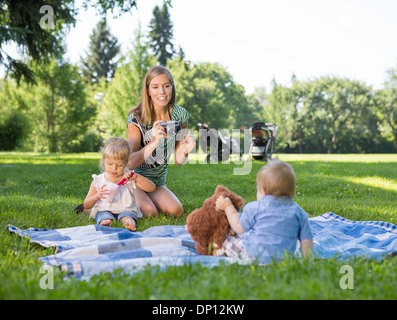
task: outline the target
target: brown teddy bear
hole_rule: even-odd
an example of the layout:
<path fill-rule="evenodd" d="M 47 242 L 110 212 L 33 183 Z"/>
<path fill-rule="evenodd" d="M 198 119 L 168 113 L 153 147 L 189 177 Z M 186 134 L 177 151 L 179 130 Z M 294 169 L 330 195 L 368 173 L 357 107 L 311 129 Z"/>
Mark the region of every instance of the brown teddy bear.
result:
<path fill-rule="evenodd" d="M 244 204 L 243 198 L 234 193 L 224 186 L 218 185 L 213 196 L 205 200 L 202 207 L 191 212 L 187 218 L 186 224 L 186 228 L 195 242 L 196 240 L 196 250 L 199 255 L 211 255 L 214 249 L 222 247 L 222 244 L 230 232 L 233 232 L 229 225 L 226 215 L 224 211 L 220 212 L 216 209 L 215 205 L 217 198 L 221 195 L 230 199 L 238 212 Z"/>

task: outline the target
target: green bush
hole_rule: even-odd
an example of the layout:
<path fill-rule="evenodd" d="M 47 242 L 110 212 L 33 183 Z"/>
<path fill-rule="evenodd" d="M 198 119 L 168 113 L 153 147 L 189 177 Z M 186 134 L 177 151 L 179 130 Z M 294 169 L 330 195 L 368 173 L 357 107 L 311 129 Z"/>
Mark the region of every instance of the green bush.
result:
<path fill-rule="evenodd" d="M 0 119 L 0 150 L 5 151 L 15 150 L 16 148 L 21 147 L 21 143 L 26 136 L 29 130 L 29 122 L 27 117 L 23 114 L 17 111 L 13 110 L 8 117 L 6 117 L 2 122 Z"/>

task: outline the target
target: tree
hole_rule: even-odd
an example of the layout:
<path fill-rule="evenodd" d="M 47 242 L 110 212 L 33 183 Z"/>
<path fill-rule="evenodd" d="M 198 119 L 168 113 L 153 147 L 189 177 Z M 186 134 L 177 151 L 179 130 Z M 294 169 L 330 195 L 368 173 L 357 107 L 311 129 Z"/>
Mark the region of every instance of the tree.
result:
<path fill-rule="evenodd" d="M 34 151 L 59 152 L 65 152 L 74 151 L 76 146 L 83 140 L 84 134 L 92 119 L 96 109 L 86 101 L 86 94 L 84 81 L 78 71 L 77 67 L 61 60 L 52 59 L 49 64 L 45 64 L 34 67 L 30 66 L 34 71 L 37 76 L 36 80 L 37 84 L 33 86 L 23 83 L 19 89 L 19 94 L 28 108 L 26 112 L 32 123 L 29 141 Z"/>
<path fill-rule="evenodd" d="M 24 114 L 13 109 L 11 109 L 6 115 L 2 114 L 0 118 L 0 150 L 8 151 L 13 150 L 22 145 L 22 142 L 28 133 L 29 129 L 27 117 Z"/>
<path fill-rule="evenodd" d="M 140 29 L 138 29 L 132 50 L 127 55 L 127 57 L 123 57 L 121 62 L 115 73 L 114 77 L 108 86 L 103 97 L 99 112 L 97 126 L 103 128 L 104 139 L 114 136 L 126 136 L 126 123 L 128 111 L 140 101 L 141 97 L 142 86 L 143 80 L 148 70 L 157 62 L 156 58 L 148 53 L 148 45 L 144 42 Z"/>
<path fill-rule="evenodd" d="M 321 137 L 327 153 L 332 153 L 336 150 L 338 137 L 343 131 L 353 127 L 352 123 L 358 119 L 366 113 L 370 113 L 369 107 L 372 105 L 372 98 L 371 89 L 367 87 L 364 83 L 347 79 L 326 76 L 311 82 L 307 83 L 306 91 L 306 95 L 304 103 L 308 104 L 313 117 L 318 124 L 316 134 L 321 136 L 321 132 L 325 134 Z M 326 130 L 319 130 L 322 128 Z"/>
<path fill-rule="evenodd" d="M 397 146 L 397 68 L 392 68 L 387 71 L 387 78 L 385 82 L 385 87 L 383 90 L 379 90 L 376 94 L 376 99 L 377 105 L 379 112 L 379 118 L 391 132 L 394 142 L 395 149 Z"/>
<path fill-rule="evenodd" d="M 278 83 L 273 78 L 273 87 L 268 99 L 268 105 L 265 109 L 265 118 L 274 123 L 278 126 L 277 137 L 277 149 L 286 152 L 308 152 L 307 150 L 314 150 L 313 147 L 317 148 L 319 144 L 318 139 L 318 135 L 314 134 L 313 115 L 310 111 L 311 106 L 305 102 L 306 96 L 305 83 L 297 80 L 293 75 L 290 87 Z"/>
<path fill-rule="evenodd" d="M 102 19 L 97 25 L 90 37 L 89 51 L 85 59 L 81 58 L 82 68 L 83 74 L 86 81 L 91 84 L 98 84 L 101 78 L 104 78 L 107 82 L 113 77 L 116 66 L 114 59 L 120 50 L 117 38 L 112 36 L 106 22 L 106 19 Z"/>
<path fill-rule="evenodd" d="M 0 79 L 0 150 L 13 150 L 19 147 L 22 147 L 24 141 L 30 132 L 30 123 L 29 119 L 25 114 L 27 107 L 22 97 L 18 93 L 18 88 L 14 80 Z"/>
<path fill-rule="evenodd" d="M 199 122 L 205 122 L 211 127 L 217 129 L 223 128 L 229 129 L 237 123 L 235 117 L 238 108 L 246 109 L 248 103 L 246 98 L 244 89 L 241 85 L 234 83 L 233 78 L 224 67 L 216 63 L 201 63 L 194 65 L 190 65 L 179 58 L 169 61 L 169 68 L 173 75 L 176 86 L 177 94 L 177 103 L 186 108 L 189 113 L 189 123 L 194 126 Z"/>
<path fill-rule="evenodd" d="M 0 0 L 0 64 L 4 65 L 6 72 L 11 74 L 19 82 L 23 76 L 29 82 L 34 82 L 34 74 L 32 70 L 22 59 L 29 57 L 35 63 L 47 63 L 54 57 L 59 55 L 63 50 L 61 44 L 66 32 L 67 28 L 75 24 L 75 20 L 78 12 L 75 6 L 74 0 L 4 0 Z M 93 5 L 91 0 L 86 0 L 83 4 L 84 8 L 90 5 L 96 7 L 100 14 L 105 15 L 108 10 L 114 11 L 115 9 L 119 9 L 121 13 L 130 11 L 136 4 L 136 0 L 101 0 L 95 1 Z M 13 56 L 5 46 L 15 44 L 23 58 Z"/>
<path fill-rule="evenodd" d="M 173 36 L 173 25 L 171 21 L 170 16 L 167 5 L 163 5 L 162 10 L 157 5 L 153 10 L 153 17 L 151 21 L 149 26 L 150 30 L 149 35 L 150 41 L 150 45 L 156 57 L 161 65 L 166 66 L 168 60 L 172 59 L 175 53 L 175 50 L 172 42 Z"/>
<path fill-rule="evenodd" d="M 383 142 L 378 127 L 375 113 L 372 89 L 361 82 L 335 77 L 325 76 L 316 79 L 303 82 L 293 78 L 291 87 L 282 86 L 275 82 L 269 100 L 270 113 L 276 121 L 279 128 L 277 138 L 277 145 L 284 151 L 319 153 L 348 152 L 373 152 L 378 151 Z"/>
<path fill-rule="evenodd" d="M 64 35 L 64 25 L 69 25 L 74 23 L 74 16 L 77 12 L 73 7 L 73 3 L 60 0 L 38 1 L 23 0 L 19 1 L 7 0 L 0 0 L 0 63 L 4 65 L 7 73 L 11 73 L 18 81 L 24 76 L 28 82 L 33 82 L 34 78 L 32 70 L 23 62 L 8 52 L 5 46 L 15 42 L 21 54 L 31 57 L 34 62 L 43 63 L 48 63 L 49 59 L 54 55 L 58 55 L 62 50 L 61 41 Z M 53 12 L 53 8 L 56 8 L 56 13 Z M 54 20 L 56 15 L 56 23 Z"/>
<path fill-rule="evenodd" d="M 231 112 L 232 122 L 231 120 L 232 128 L 237 129 L 244 127 L 250 127 L 253 123 L 257 121 L 261 108 L 250 99 L 250 97 L 246 96 L 244 87 L 241 85 L 233 82 L 229 91 L 231 95 L 229 98 L 227 103 L 232 103 L 233 106 Z"/>

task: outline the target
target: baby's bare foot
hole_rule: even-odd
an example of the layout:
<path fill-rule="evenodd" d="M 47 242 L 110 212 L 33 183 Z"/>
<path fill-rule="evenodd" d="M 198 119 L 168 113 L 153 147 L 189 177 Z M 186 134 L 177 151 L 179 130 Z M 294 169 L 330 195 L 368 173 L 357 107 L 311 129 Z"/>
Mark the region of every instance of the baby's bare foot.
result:
<path fill-rule="evenodd" d="M 106 219 L 100 222 L 101 227 L 102 226 L 110 226 L 110 225 L 112 222 L 112 220 L 110 219 Z"/>
<path fill-rule="evenodd" d="M 129 222 L 125 223 L 125 228 L 131 231 L 136 231 L 136 227 L 135 226 L 130 224 L 128 223 Z"/>
<path fill-rule="evenodd" d="M 123 222 L 125 228 L 131 231 L 136 231 L 135 220 L 130 217 L 124 217 L 120 220 Z"/>

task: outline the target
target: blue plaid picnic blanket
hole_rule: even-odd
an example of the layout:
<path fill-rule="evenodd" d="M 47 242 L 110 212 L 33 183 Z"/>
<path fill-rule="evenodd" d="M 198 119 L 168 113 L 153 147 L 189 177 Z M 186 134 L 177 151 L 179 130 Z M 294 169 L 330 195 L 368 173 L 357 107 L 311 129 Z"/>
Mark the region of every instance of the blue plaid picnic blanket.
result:
<path fill-rule="evenodd" d="M 226 263 L 238 263 L 242 264 L 251 262 L 233 258 L 198 255 L 195 250 L 195 244 L 184 226 L 155 226 L 141 232 L 132 232 L 123 228 L 115 228 L 93 225 L 59 229 L 43 229 L 31 228 L 24 230 L 8 225 L 9 231 L 30 239 L 31 243 L 36 243 L 44 247 L 56 247 L 55 254 L 40 258 L 45 265 L 58 266 L 62 270 L 77 278 L 87 279 L 102 272 L 111 272 L 117 269 L 121 269 L 127 273 L 133 274 L 148 266 L 158 266 L 163 270 L 169 266 L 179 266 L 200 263 L 204 266 L 211 267 Z M 314 253 L 318 258 L 330 258 L 336 255 L 341 259 L 364 256 L 370 258 L 380 259 L 387 255 L 397 253 L 397 226 L 390 223 L 375 221 L 352 221 L 331 213 L 327 213 L 320 216 L 308 219 L 313 233 Z M 299 246 L 296 252 L 299 256 Z"/>
<path fill-rule="evenodd" d="M 387 255 L 394 256 L 397 252 L 397 226 L 391 223 L 379 221 L 355 221 L 346 219 L 332 213 L 325 213 L 325 214 L 315 217 L 309 219 L 310 226 L 313 234 L 314 247 L 313 251 L 316 256 L 322 258 L 331 258 L 337 256 L 342 260 L 357 257 L 366 257 L 380 260 Z"/>

